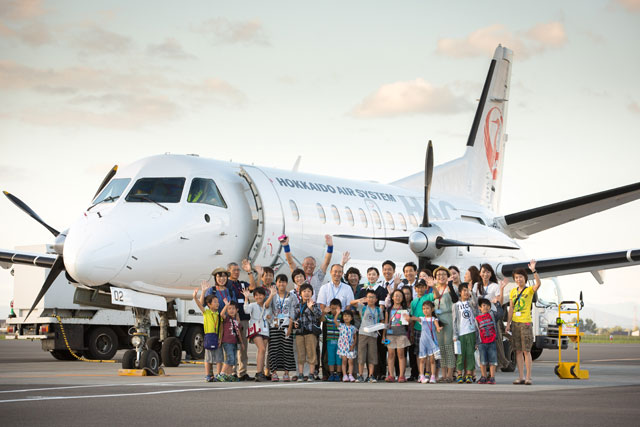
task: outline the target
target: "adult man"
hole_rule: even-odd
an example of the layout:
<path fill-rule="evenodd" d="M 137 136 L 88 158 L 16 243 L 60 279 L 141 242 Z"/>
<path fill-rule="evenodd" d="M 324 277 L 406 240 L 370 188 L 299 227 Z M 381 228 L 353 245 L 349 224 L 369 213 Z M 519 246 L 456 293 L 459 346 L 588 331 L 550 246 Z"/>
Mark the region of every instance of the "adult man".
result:
<path fill-rule="evenodd" d="M 335 264 L 331 266 L 330 276 L 331 274 L 331 281 L 321 287 L 318 294 L 317 301 L 323 313 L 329 313 L 329 307 L 331 300 L 338 299 L 342 302 L 342 307 L 347 307 L 354 298 L 353 291 L 349 285 L 342 282 L 343 267 L 339 264 Z"/>
<path fill-rule="evenodd" d="M 331 261 L 333 250 L 333 241 L 331 235 L 325 235 L 325 241 L 327 245 L 327 249 L 320 268 L 316 270 L 316 261 L 314 257 L 310 256 L 305 257 L 302 262 L 302 269 L 305 274 L 305 278 L 306 282 L 310 283 L 313 289 L 313 299 L 315 302 L 320 288 L 326 275 L 326 271 Z M 285 237 L 281 242 L 284 250 L 286 259 L 292 272 L 297 268 L 297 266 L 290 249 L 289 242 L 289 238 Z"/>
<path fill-rule="evenodd" d="M 394 282 L 399 282 L 399 277 L 394 277 L 395 273 L 396 265 L 392 260 L 385 260 L 382 265 L 382 276 L 381 284 L 387 292 L 387 294 L 393 291 L 394 287 Z M 378 334 L 377 342 L 378 354 L 378 359 L 379 363 L 375 367 L 375 374 L 378 380 L 382 381 L 386 378 L 387 362 L 386 352 L 387 350 L 386 345 L 382 344 L 382 339 L 381 334 Z M 379 300 L 381 307 L 384 311 L 384 300 Z"/>
<path fill-rule="evenodd" d="M 239 306 L 238 313 L 240 319 L 241 329 L 240 339 L 243 344 L 238 346 L 238 363 L 236 366 L 236 375 L 240 381 L 251 380 L 251 378 L 247 373 L 248 358 L 247 351 L 248 346 L 246 334 L 248 327 L 250 316 L 244 312 L 244 299 L 243 290 L 250 287 L 249 283 L 239 280 L 240 268 L 238 264 L 233 261 L 226 266 L 229 273 L 228 285 L 235 293 L 238 297 L 237 301 Z"/>
<path fill-rule="evenodd" d="M 415 287 L 417 280 L 417 267 L 415 263 L 411 262 L 407 262 L 403 267 L 403 271 L 405 278 L 398 287 L 400 289 L 409 286 L 412 290 L 412 297 L 416 299 L 417 295 Z M 414 339 L 414 332 L 411 328 L 411 345 L 407 349 L 409 353 L 409 362 L 411 369 L 411 375 L 407 381 L 416 381 L 418 377 L 418 365 L 415 351 L 415 347 L 420 345 Z"/>

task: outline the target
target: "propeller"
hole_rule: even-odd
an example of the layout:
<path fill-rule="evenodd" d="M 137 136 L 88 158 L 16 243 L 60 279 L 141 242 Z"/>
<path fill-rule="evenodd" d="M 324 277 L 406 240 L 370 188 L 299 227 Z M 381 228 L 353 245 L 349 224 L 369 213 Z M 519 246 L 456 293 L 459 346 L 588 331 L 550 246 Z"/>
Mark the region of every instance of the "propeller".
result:
<path fill-rule="evenodd" d="M 470 243 L 446 238 L 442 236 L 443 232 L 437 225 L 429 223 L 428 207 L 430 198 L 430 194 L 434 163 L 433 145 L 431 139 L 428 143 L 425 162 L 424 199 L 424 209 L 422 222 L 419 227 L 408 236 L 375 237 L 340 234 L 334 235 L 334 237 L 353 239 L 381 240 L 399 243 L 408 244 L 413 252 L 418 256 L 419 262 L 419 268 L 424 268 L 431 264 L 431 260 L 441 254 L 445 247 L 481 247 L 503 249 L 515 250 L 520 249 L 516 246 L 494 245 L 490 244 Z"/>
<path fill-rule="evenodd" d="M 93 199 L 95 199 L 109 182 L 115 175 L 118 169 L 118 165 L 114 165 L 110 171 L 107 174 L 103 180 L 95 194 Z"/>
<path fill-rule="evenodd" d="M 34 219 L 43 226 L 56 237 L 61 233 L 50 226 L 38 215 L 27 205 L 18 198 L 7 191 L 3 191 L 4 195 L 15 205 Z"/>
<path fill-rule="evenodd" d="M 46 278 L 44 282 L 25 319 L 26 320 L 49 289 L 57 277 L 61 272 L 65 270 L 63 258 L 62 256 L 58 256 L 55 261 L 51 268 L 49 273 Z"/>

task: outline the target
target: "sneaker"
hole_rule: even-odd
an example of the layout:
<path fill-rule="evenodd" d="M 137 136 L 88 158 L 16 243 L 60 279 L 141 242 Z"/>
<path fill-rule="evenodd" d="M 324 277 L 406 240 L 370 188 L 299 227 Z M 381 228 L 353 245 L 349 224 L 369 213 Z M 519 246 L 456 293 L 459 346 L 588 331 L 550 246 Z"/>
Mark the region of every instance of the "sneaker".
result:
<path fill-rule="evenodd" d="M 491 377 L 487 380 L 487 384 L 495 385 L 496 384 L 495 377 Z"/>
<path fill-rule="evenodd" d="M 238 382 L 240 381 L 238 377 L 236 376 L 231 376 L 230 378 L 231 382 Z"/>
<path fill-rule="evenodd" d="M 279 381 L 279 377 L 278 377 L 277 373 L 273 373 L 271 376 L 271 381 L 273 382 L 277 382 Z"/>
<path fill-rule="evenodd" d="M 303 373 L 299 373 L 297 378 L 297 382 L 303 382 L 305 381 Z"/>
<path fill-rule="evenodd" d="M 390 375 L 386 377 L 385 382 L 387 382 L 392 383 L 396 381 L 396 378 L 393 376 Z"/>
<path fill-rule="evenodd" d="M 420 375 L 418 379 L 418 382 L 424 384 L 428 383 L 428 379 L 423 375 Z"/>
<path fill-rule="evenodd" d="M 288 382 L 291 381 L 291 380 L 288 373 L 285 373 L 283 376 L 283 380 L 284 382 Z"/>
<path fill-rule="evenodd" d="M 376 383 L 378 382 L 376 378 L 374 376 L 370 376 L 372 377 L 369 377 L 369 381 L 368 382 L 372 383 Z"/>
<path fill-rule="evenodd" d="M 304 377 L 308 379 L 305 381 L 312 382 L 317 381 L 316 377 L 315 379 L 313 375 L 311 375 L 307 378 L 308 377 Z"/>
<path fill-rule="evenodd" d="M 434 376 L 436 375 L 432 375 L 430 378 L 430 381 L 429 382 L 433 384 L 435 384 L 437 381 L 436 377 Z"/>
<path fill-rule="evenodd" d="M 344 375 L 342 379 L 343 382 L 349 382 L 350 380 L 348 375 Z"/>
<path fill-rule="evenodd" d="M 407 380 L 404 376 L 400 376 L 398 379 L 398 382 L 401 383 L 407 382 Z"/>
<path fill-rule="evenodd" d="M 339 373 L 336 372 L 331 375 L 333 378 L 333 380 L 331 380 L 331 376 L 329 380 L 329 381 L 338 382 L 340 382 L 341 381 Z"/>
<path fill-rule="evenodd" d="M 368 377 L 366 381 L 362 375 L 359 375 L 356 380 L 359 383 L 363 383 L 369 380 L 368 379 Z"/>
<path fill-rule="evenodd" d="M 485 384 L 487 383 L 487 379 L 483 376 L 478 380 L 478 384 Z"/>
<path fill-rule="evenodd" d="M 470 384 L 474 383 L 473 382 L 473 379 L 471 375 L 467 375 L 465 378 L 465 383 Z"/>
<path fill-rule="evenodd" d="M 460 375 L 457 376 L 455 381 L 460 384 L 464 383 L 464 378 Z"/>
<path fill-rule="evenodd" d="M 254 379 L 248 375 L 246 373 L 239 377 L 239 381 L 250 381 Z"/>
<path fill-rule="evenodd" d="M 263 382 L 267 381 L 267 380 L 266 376 L 262 373 L 257 373 L 255 376 L 255 381 L 258 382 Z"/>
<path fill-rule="evenodd" d="M 213 382 L 213 377 L 214 376 L 208 375 L 205 377 L 205 381 L 208 382 Z"/>
<path fill-rule="evenodd" d="M 354 375 L 349 374 L 348 377 L 350 382 L 354 382 L 356 381 L 354 377 L 352 376 Z"/>
<path fill-rule="evenodd" d="M 227 382 L 227 380 L 224 374 L 219 374 L 215 376 L 217 382 Z"/>

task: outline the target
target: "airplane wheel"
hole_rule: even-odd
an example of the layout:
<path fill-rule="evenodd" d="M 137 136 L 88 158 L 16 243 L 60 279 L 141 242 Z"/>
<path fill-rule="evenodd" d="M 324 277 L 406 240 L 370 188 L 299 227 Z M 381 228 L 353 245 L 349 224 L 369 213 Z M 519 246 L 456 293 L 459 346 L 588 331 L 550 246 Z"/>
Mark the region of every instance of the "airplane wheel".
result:
<path fill-rule="evenodd" d="M 147 339 L 146 344 L 146 348 L 150 350 L 154 350 L 158 355 L 161 355 L 162 346 L 162 342 L 161 342 L 159 337 L 155 336 Z M 162 356 L 161 358 L 161 364 L 162 362 Z"/>
<path fill-rule="evenodd" d="M 169 337 L 162 343 L 161 352 L 161 359 L 165 366 L 170 367 L 174 367 L 179 366 L 182 359 L 182 347 L 181 343 L 179 339 L 175 337 Z"/>
<path fill-rule="evenodd" d="M 516 352 L 512 348 L 510 340 L 504 340 L 503 343 L 504 352 L 506 357 L 509 362 L 509 366 L 501 368 L 501 372 L 514 372 L 516 368 L 517 364 L 516 357 Z"/>
<path fill-rule="evenodd" d="M 157 374 L 159 372 L 160 364 L 160 358 L 158 354 L 153 350 L 145 350 L 141 352 L 140 360 L 140 364 L 139 369 L 149 369 L 153 374 Z"/>
<path fill-rule="evenodd" d="M 135 369 L 136 353 L 137 352 L 133 349 L 128 349 L 124 354 L 122 360 L 122 368 L 125 369 Z"/>

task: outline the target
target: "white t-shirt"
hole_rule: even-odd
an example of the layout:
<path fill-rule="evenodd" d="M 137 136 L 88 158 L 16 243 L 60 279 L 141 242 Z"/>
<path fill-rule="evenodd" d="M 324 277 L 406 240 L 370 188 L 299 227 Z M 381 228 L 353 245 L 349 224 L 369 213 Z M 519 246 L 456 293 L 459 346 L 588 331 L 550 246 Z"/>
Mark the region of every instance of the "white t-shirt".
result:
<path fill-rule="evenodd" d="M 491 303 L 492 309 L 495 310 L 496 308 L 494 302 L 493 304 L 493 299 L 497 298 L 500 293 L 500 287 L 497 283 L 491 282 L 484 290 L 485 294 L 484 296 L 479 294 L 479 284 L 475 283 L 473 287 L 473 293 L 479 298 L 483 298 L 488 299 Z"/>
<path fill-rule="evenodd" d="M 342 309 L 345 309 L 350 303 L 354 299 L 354 295 L 351 287 L 347 284 L 340 282 L 339 286 L 336 287 L 331 281 L 322 286 L 318 294 L 317 303 L 329 306 L 332 299 L 336 298 L 340 300 L 342 304 Z"/>
<path fill-rule="evenodd" d="M 459 301 L 455 304 L 458 305 L 457 310 L 457 314 L 459 314 L 461 318 L 456 320 L 460 321 L 459 322 L 459 336 L 460 336 L 475 332 L 475 319 L 471 305 L 469 300 L 465 301 Z"/>

